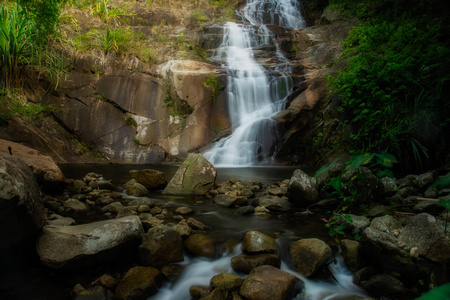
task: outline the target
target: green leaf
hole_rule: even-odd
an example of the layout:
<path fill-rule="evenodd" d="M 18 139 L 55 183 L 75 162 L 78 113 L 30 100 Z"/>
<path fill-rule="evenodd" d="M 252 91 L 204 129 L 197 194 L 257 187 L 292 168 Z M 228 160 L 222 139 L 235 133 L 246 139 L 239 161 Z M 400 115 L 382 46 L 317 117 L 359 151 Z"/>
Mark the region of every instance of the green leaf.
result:
<path fill-rule="evenodd" d="M 438 179 L 432 186 L 435 187 L 441 187 L 439 188 L 445 187 L 449 185 L 450 185 L 450 173 L 448 173 L 448 174 Z"/>
<path fill-rule="evenodd" d="M 446 284 L 440 286 L 432 289 L 429 291 L 424 293 L 418 298 L 415 299 L 417 300 L 434 300 L 439 299 L 446 300 L 450 299 L 450 283 L 446 283 Z"/>
<path fill-rule="evenodd" d="M 353 220 L 351 216 L 349 215 L 344 215 L 345 220 L 351 224 L 353 223 Z"/>
<path fill-rule="evenodd" d="M 331 186 L 337 191 L 340 189 L 342 182 L 341 176 L 337 176 L 337 177 L 332 178 L 330 181 Z"/>
<path fill-rule="evenodd" d="M 362 165 L 365 165 L 371 162 L 371 161 L 375 155 L 376 154 L 361 154 L 363 155 L 358 155 L 351 158 L 348 163 L 352 169 L 355 169 Z"/>
<path fill-rule="evenodd" d="M 440 199 L 438 203 L 440 205 L 444 207 L 445 209 L 450 210 L 450 200 L 448 199 Z"/>
<path fill-rule="evenodd" d="M 338 158 L 337 158 L 330 163 L 330 164 L 322 166 L 319 170 L 317 170 L 314 176 L 316 178 L 323 173 L 330 169 L 340 158 L 339 156 Z"/>

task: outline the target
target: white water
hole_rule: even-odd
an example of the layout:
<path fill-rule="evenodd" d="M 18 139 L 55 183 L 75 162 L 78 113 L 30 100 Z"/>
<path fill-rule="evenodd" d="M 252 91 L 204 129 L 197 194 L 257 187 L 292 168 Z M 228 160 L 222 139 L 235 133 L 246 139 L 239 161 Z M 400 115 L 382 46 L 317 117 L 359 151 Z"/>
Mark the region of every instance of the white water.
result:
<path fill-rule="evenodd" d="M 157 294 L 147 300 L 187 300 L 191 299 L 189 291 L 191 286 L 195 285 L 208 287 L 211 278 L 221 273 L 228 273 L 242 276 L 242 274 L 236 273 L 231 266 L 231 258 L 241 253 L 240 248 L 239 244 L 233 252 L 213 261 L 200 258 L 196 258 L 186 262 L 188 265 L 180 277 L 175 284 L 168 283 L 159 290 Z M 334 263 L 331 263 L 328 267 L 330 272 L 336 280 L 335 282 L 314 281 L 306 278 L 291 269 L 283 262 L 280 269 L 290 273 L 299 278 L 305 283 L 302 292 L 293 299 L 323 300 L 326 299 L 337 299 L 354 295 L 362 297 L 366 296 L 363 290 L 352 282 L 352 277 L 351 273 L 346 267 L 341 258 Z"/>
<path fill-rule="evenodd" d="M 216 166 L 232 166 L 236 167 L 251 166 L 260 163 L 269 163 L 276 150 L 276 122 L 271 118 L 281 110 L 286 98 L 292 91 L 292 80 L 289 76 L 291 69 L 289 62 L 281 52 L 273 35 L 265 24 L 272 24 L 281 26 L 287 29 L 300 29 L 305 27 L 305 23 L 299 12 L 299 5 L 297 1 L 281 0 L 247 0 L 247 5 L 238 13 L 251 25 L 238 24 L 230 22 L 225 25 L 225 32 L 222 44 L 213 58 L 222 62 L 222 67 L 227 70 L 227 90 L 228 106 L 232 129 L 231 135 L 222 139 L 215 144 L 204 154 L 207 159 Z M 269 70 L 264 68 L 257 60 L 254 48 L 259 48 L 265 52 L 271 44 L 275 49 L 274 57 L 270 59 L 272 65 Z"/>

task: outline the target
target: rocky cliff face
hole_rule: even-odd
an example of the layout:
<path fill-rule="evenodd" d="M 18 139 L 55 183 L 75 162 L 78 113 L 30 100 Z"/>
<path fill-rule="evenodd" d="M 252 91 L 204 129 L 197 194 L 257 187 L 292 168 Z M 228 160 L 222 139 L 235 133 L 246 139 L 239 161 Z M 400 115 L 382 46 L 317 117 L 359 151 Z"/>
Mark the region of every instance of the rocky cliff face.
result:
<path fill-rule="evenodd" d="M 211 142 L 229 133 L 230 129 L 226 99 L 222 94 L 226 83 L 224 72 L 217 66 L 175 55 L 177 45 L 173 45 L 165 51 L 158 63 L 145 61 L 140 58 L 98 49 L 83 54 L 67 52 L 72 67 L 65 75 L 57 92 L 42 97 L 42 103 L 54 107 L 54 115 L 57 125 L 52 119 L 41 131 L 34 130 L 31 135 L 39 138 L 28 138 L 28 144 L 53 157 L 59 162 L 79 161 L 78 155 L 79 140 L 85 146 L 103 154 L 97 156 L 116 163 L 152 163 L 170 159 L 184 159 L 187 154 L 207 147 Z M 310 141 L 303 138 L 315 128 L 322 126 L 332 130 L 335 125 L 334 118 L 326 124 L 314 124 L 314 117 L 319 107 L 323 107 L 326 88 L 326 76 L 336 68 L 332 63 L 341 55 L 342 47 L 339 43 L 346 36 L 352 25 L 331 14 L 321 14 L 328 1 L 302 1 L 302 8 L 310 27 L 305 30 L 287 32 L 273 27 L 282 47 L 296 66 L 293 77 L 296 82 L 296 88 L 285 109 L 276 116 L 283 128 L 279 156 L 290 161 L 300 161 L 311 154 L 304 151 Z M 167 35 L 182 32 L 190 42 L 189 47 L 199 49 L 206 55 L 220 44 L 223 32 L 220 22 L 200 27 L 202 21 L 184 17 L 177 11 L 165 10 L 163 15 L 156 14 L 167 22 Z M 143 6 L 136 9 L 136 17 L 126 17 L 130 25 L 140 27 L 143 32 L 153 32 L 156 24 L 150 16 L 155 17 L 155 8 L 149 8 Z M 81 31 L 86 32 L 92 27 L 100 27 L 91 18 L 82 13 L 73 13 L 80 21 Z M 17 139 L 10 131 L 2 133 L 1 137 L 27 143 Z M 261 61 L 268 61 L 270 55 L 260 52 Z M 46 136 L 45 132 L 53 132 Z M 33 125 L 21 124 L 28 127 Z"/>

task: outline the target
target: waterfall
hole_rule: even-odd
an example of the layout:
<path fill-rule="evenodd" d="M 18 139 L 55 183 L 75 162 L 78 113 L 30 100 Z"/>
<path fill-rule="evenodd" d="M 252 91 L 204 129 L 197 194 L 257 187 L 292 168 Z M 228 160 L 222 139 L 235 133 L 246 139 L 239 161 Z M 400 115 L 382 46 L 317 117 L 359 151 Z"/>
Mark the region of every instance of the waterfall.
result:
<path fill-rule="evenodd" d="M 299 2 L 294 0 L 247 0 L 247 4 L 239 13 L 246 24 L 240 24 L 229 22 L 225 24 L 223 42 L 211 60 L 217 60 L 227 72 L 227 87 L 226 94 L 232 130 L 231 134 L 215 143 L 204 155 L 212 163 L 217 166 L 251 166 L 257 164 L 270 163 L 272 156 L 276 150 L 277 138 L 276 122 L 272 117 L 281 110 L 288 95 L 292 92 L 293 84 L 289 75 L 292 71 L 288 60 L 281 52 L 273 34 L 266 25 L 277 25 L 287 29 L 300 29 L 305 27 L 305 23 L 299 11 Z M 274 57 L 264 59 L 258 58 L 257 51 L 268 51 L 275 48 Z"/>

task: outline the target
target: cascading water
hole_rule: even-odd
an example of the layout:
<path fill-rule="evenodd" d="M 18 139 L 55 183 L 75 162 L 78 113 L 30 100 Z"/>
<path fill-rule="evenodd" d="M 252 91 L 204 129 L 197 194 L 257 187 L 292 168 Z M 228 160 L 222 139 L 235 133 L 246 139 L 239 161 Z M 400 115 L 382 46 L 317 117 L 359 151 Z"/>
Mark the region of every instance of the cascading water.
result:
<path fill-rule="evenodd" d="M 272 119 L 273 115 L 281 110 L 287 96 L 291 93 L 293 86 L 290 74 L 292 70 L 288 60 L 281 52 L 272 32 L 268 28 L 266 24 L 278 25 L 286 29 L 301 29 L 305 27 L 305 23 L 299 11 L 299 2 L 292 0 L 247 0 L 247 4 L 239 13 L 243 20 L 251 25 L 238 24 L 230 22 L 225 25 L 225 32 L 222 44 L 212 59 L 222 61 L 222 67 L 227 70 L 227 92 L 229 113 L 232 127 L 231 135 L 222 139 L 212 146 L 204 155 L 212 163 L 217 166 L 250 166 L 259 163 L 269 163 L 274 152 L 277 141 L 276 122 Z M 265 50 L 272 48 L 276 50 L 273 58 L 264 61 L 265 67 L 259 63 L 255 52 L 255 48 Z"/>

